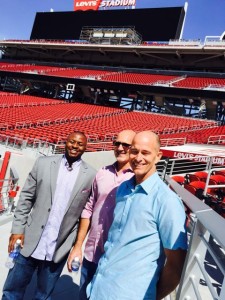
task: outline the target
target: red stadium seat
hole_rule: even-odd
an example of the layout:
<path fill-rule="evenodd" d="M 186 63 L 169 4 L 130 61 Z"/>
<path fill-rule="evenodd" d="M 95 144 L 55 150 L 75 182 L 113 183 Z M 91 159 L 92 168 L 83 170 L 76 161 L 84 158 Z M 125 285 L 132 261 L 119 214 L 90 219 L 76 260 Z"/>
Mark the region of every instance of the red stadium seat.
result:
<path fill-rule="evenodd" d="M 185 181 L 185 177 L 180 175 L 175 175 L 171 177 L 171 178 L 181 185 L 184 185 Z"/>

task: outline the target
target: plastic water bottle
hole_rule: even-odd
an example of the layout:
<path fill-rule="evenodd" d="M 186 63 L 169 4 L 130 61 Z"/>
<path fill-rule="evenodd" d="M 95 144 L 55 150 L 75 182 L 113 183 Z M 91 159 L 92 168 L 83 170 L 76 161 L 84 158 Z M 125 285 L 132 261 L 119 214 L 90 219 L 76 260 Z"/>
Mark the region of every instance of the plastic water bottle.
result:
<path fill-rule="evenodd" d="M 77 273 L 78 273 L 80 266 L 80 264 L 79 257 L 75 257 L 71 264 L 71 266 L 72 272 L 76 274 Z"/>
<path fill-rule="evenodd" d="M 7 268 L 12 269 L 14 267 L 15 261 L 17 258 L 20 252 L 21 248 L 21 241 L 19 238 L 14 245 L 14 249 L 10 252 L 6 262 L 5 265 Z"/>

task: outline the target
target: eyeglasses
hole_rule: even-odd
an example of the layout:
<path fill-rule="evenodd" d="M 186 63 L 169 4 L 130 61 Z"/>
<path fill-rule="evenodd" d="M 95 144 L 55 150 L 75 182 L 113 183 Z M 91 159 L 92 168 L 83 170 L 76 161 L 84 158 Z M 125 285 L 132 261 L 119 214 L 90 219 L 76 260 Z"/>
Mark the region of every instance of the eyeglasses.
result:
<path fill-rule="evenodd" d="M 113 144 L 115 147 L 119 147 L 121 144 L 123 148 L 128 148 L 132 145 L 129 144 L 117 141 L 114 141 Z"/>

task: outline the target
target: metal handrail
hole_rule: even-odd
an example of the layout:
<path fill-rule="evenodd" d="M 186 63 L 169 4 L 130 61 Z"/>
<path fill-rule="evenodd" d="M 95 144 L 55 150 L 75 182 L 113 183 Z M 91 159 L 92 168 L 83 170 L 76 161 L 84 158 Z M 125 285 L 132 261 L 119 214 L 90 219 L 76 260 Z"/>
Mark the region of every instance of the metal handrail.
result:
<path fill-rule="evenodd" d="M 14 207 L 14 201 L 17 194 L 18 184 L 18 178 L 13 178 L 15 179 L 9 178 L 8 179 L 0 180 L 0 214 L 10 213 L 13 211 Z"/>
<path fill-rule="evenodd" d="M 223 275 L 225 274 L 224 266 L 225 254 L 225 238 L 223 230 L 225 226 L 225 220 L 211 208 L 197 198 L 167 175 L 165 177 L 167 182 L 171 187 L 181 198 L 185 204 L 192 212 L 192 225 L 188 251 L 183 271 L 181 280 L 176 297 L 177 300 L 183 300 L 187 299 L 194 300 L 207 299 L 201 297 L 201 289 L 199 285 L 199 280 L 203 277 L 208 288 L 207 291 L 210 295 L 211 299 L 216 299 L 221 300 L 225 299 L 225 278 L 221 284 L 220 296 L 215 291 L 212 281 L 209 276 L 208 276 L 204 266 L 205 256 L 207 252 L 211 255 L 215 262 L 218 269 L 220 269 Z M 213 247 L 221 249 L 220 256 L 213 248 Z"/>

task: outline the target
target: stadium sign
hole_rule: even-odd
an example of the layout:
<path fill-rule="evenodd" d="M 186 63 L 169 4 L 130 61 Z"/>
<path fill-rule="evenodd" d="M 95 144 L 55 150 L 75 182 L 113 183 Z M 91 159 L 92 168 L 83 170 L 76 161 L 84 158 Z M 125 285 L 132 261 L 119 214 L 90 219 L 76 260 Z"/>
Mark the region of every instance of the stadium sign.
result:
<path fill-rule="evenodd" d="M 100 7 L 108 8 L 109 7 L 114 7 L 125 6 L 123 7 L 130 6 L 134 6 L 135 8 L 136 0 L 110 0 L 112 1 L 108 0 L 110 1 L 101 1 Z"/>
<path fill-rule="evenodd" d="M 136 0 L 105 0 L 107 1 L 101 0 L 85 0 L 87 1 L 81 0 L 74 0 L 74 11 L 81 10 L 85 11 L 86 10 L 94 10 L 110 8 L 117 8 L 122 7 L 126 8 L 132 6 L 130 7 L 134 8 L 136 4 Z"/>
<path fill-rule="evenodd" d="M 186 159 L 199 162 L 208 162 L 210 157 L 212 157 L 212 162 L 215 164 L 224 166 L 225 163 L 224 150 L 223 153 L 219 151 L 220 152 L 215 152 L 213 151 L 210 156 L 210 154 L 206 155 L 201 153 L 197 153 L 187 152 L 178 151 L 163 149 L 164 148 L 160 149 L 163 151 L 163 156 L 169 157 L 171 158 Z"/>
<path fill-rule="evenodd" d="M 85 11 L 86 10 L 98 10 L 100 2 L 102 1 L 100 0 L 91 0 L 87 1 L 79 0 L 75 0 L 74 3 L 74 11 L 81 10 Z"/>

